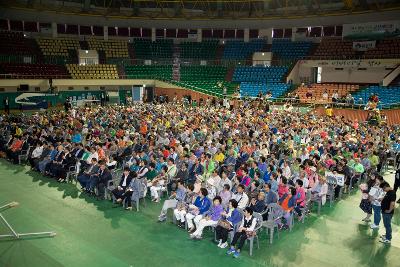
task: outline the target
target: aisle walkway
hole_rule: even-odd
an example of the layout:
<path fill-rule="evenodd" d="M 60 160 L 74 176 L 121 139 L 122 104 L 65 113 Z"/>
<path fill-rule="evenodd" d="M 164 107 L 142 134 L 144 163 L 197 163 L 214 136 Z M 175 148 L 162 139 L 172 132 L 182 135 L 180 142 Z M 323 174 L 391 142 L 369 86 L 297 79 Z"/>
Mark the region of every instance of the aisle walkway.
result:
<path fill-rule="evenodd" d="M 249 257 L 247 245 L 239 259 L 234 259 L 225 255 L 225 250 L 220 249 L 210 241 L 213 236 L 208 230 L 203 241 L 190 240 L 187 233 L 168 222 L 163 224 L 155 222 L 161 205 L 147 202 L 148 206 L 139 213 L 126 211 L 114 207 L 109 201 L 98 201 L 82 196 L 77 188 L 70 184 L 60 184 L 50 179 L 29 171 L 29 167 L 15 166 L 0 160 L 0 204 L 16 200 L 22 205 L 18 208 L 10 210 L 3 213 L 19 232 L 53 230 L 57 232 L 57 237 L 50 239 L 42 239 L 0 242 L 0 267 L 44 266 L 48 267 L 59 266 L 83 267 L 111 266 L 115 267 L 130 266 L 172 266 L 176 267 L 185 266 L 201 267 L 210 266 L 307 266 L 342 267 L 371 266 L 375 267 L 400 266 L 400 208 L 394 219 L 394 239 L 391 246 L 386 246 L 378 242 L 378 232 L 371 232 L 368 226 L 360 221 L 363 215 L 358 207 L 359 195 L 353 195 L 331 207 L 325 206 L 320 217 L 313 215 L 307 219 L 305 224 L 296 224 L 292 232 L 283 232 L 271 247 L 267 241 L 266 233 L 262 231 L 260 250 L 254 249 L 254 257 Z M 0 233 L 5 232 L 5 227 L 0 224 Z"/>

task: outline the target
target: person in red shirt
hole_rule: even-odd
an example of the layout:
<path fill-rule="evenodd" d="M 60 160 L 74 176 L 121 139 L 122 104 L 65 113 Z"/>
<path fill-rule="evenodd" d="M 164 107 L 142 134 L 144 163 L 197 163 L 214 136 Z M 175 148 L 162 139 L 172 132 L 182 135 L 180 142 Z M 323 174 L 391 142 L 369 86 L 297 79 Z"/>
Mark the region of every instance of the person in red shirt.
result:
<path fill-rule="evenodd" d="M 18 162 L 18 156 L 22 148 L 23 144 L 21 137 L 16 137 L 14 141 L 12 143 L 8 148 L 6 152 L 8 158 L 11 159 L 14 164 L 17 164 Z"/>

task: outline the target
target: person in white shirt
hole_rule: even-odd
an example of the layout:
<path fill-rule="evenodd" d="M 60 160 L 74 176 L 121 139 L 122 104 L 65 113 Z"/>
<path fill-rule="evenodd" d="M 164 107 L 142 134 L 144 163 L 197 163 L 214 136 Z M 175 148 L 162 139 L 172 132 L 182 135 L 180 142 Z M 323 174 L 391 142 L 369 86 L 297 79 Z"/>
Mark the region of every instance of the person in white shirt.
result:
<path fill-rule="evenodd" d="M 92 147 L 90 151 L 91 154 L 89 156 L 86 161 L 88 165 L 89 164 L 90 165 L 92 161 L 93 157 L 94 158 L 98 161 L 98 154 L 95 148 L 96 147 Z"/>
<path fill-rule="evenodd" d="M 249 201 L 249 197 L 247 195 L 244 191 L 245 191 L 245 189 L 244 185 L 240 184 L 237 187 L 237 194 L 236 192 L 233 196 L 233 200 L 234 198 L 238 203 L 238 208 L 240 209 L 244 209 L 247 205 Z"/>
<path fill-rule="evenodd" d="M 325 100 L 325 102 L 329 100 L 328 99 L 329 96 L 326 90 L 325 90 L 322 96 L 324 102 Z"/>
<path fill-rule="evenodd" d="M 229 188 L 232 188 L 232 184 L 231 180 L 229 180 L 226 173 L 224 172 L 222 172 L 221 174 L 222 178 L 221 176 L 219 183 L 217 185 L 217 191 L 219 194 L 222 190 L 223 192 L 224 186 L 225 184 L 229 185 Z"/>
<path fill-rule="evenodd" d="M 369 196 L 371 200 L 372 207 L 374 215 L 373 223 L 370 226 L 371 229 L 379 229 L 379 225 L 381 220 L 381 202 L 385 195 L 384 189 L 380 188 L 380 184 L 384 181 L 382 176 L 378 175 L 374 175 L 376 176 L 376 180 L 375 185 L 371 188 L 369 192 Z"/>
<path fill-rule="evenodd" d="M 311 190 L 312 196 L 312 200 L 315 201 L 319 199 L 321 199 L 322 206 L 323 205 L 324 205 L 326 201 L 326 197 L 328 190 L 328 185 L 326 182 L 326 177 L 324 176 L 319 176 L 319 178 L 317 182 L 316 182 L 314 186 Z"/>
<path fill-rule="evenodd" d="M 218 174 L 217 169 L 215 168 L 208 179 L 206 180 L 208 181 L 215 186 L 217 193 L 221 192 L 220 191 L 219 184 L 221 180 L 221 178 Z"/>
<path fill-rule="evenodd" d="M 145 160 L 140 160 L 139 165 L 139 169 L 137 173 L 137 175 L 139 179 L 142 178 L 146 177 L 146 175 L 148 171 L 148 169 L 146 165 L 147 165 L 147 161 Z"/>
<path fill-rule="evenodd" d="M 290 179 L 291 175 L 291 170 L 289 165 L 287 161 L 284 161 L 284 162 L 282 170 L 282 175 L 287 178 Z"/>
<path fill-rule="evenodd" d="M 235 258 L 239 257 L 241 249 L 243 246 L 248 237 L 248 235 L 252 235 L 257 224 L 257 220 L 253 215 L 253 211 L 250 207 L 246 207 L 244 210 L 244 215 L 242 219 L 242 221 L 236 233 L 235 233 L 231 243 L 231 247 L 228 251 L 227 253 L 228 255 L 232 254 Z M 235 247 L 238 242 L 237 248 L 235 248 Z"/>
<path fill-rule="evenodd" d="M 44 146 L 43 146 L 42 142 L 38 142 L 36 147 L 33 151 L 31 155 L 28 160 L 29 161 L 32 168 L 34 167 L 34 160 L 38 158 L 42 155 Z"/>
<path fill-rule="evenodd" d="M 169 180 L 173 179 L 176 175 L 177 171 L 176 165 L 174 163 L 174 159 L 170 158 L 167 161 L 167 168 L 168 166 L 167 175 Z"/>

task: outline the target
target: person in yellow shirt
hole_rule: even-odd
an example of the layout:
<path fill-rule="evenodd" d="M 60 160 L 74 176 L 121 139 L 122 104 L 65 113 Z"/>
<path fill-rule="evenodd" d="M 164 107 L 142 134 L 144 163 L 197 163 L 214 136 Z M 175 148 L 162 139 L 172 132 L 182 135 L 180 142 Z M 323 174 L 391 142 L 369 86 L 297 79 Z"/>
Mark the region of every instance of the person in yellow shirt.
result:
<path fill-rule="evenodd" d="M 21 128 L 17 126 L 16 128 L 15 135 L 19 137 L 21 137 L 23 133 L 22 129 Z"/>
<path fill-rule="evenodd" d="M 332 117 L 333 115 L 333 108 L 331 106 L 327 106 L 325 110 L 325 114 L 329 117 Z"/>
<path fill-rule="evenodd" d="M 221 149 L 218 149 L 218 150 L 214 157 L 214 160 L 218 162 L 219 163 L 223 163 L 224 159 L 225 159 L 225 155 L 223 154 Z"/>

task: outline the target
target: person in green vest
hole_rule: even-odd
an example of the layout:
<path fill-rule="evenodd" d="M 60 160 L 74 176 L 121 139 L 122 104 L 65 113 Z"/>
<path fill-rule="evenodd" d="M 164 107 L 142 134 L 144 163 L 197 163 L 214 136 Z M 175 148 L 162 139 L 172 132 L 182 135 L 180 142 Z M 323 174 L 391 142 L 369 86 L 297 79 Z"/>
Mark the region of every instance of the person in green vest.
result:
<path fill-rule="evenodd" d="M 356 179 L 358 180 L 364 172 L 365 171 L 364 167 L 361 163 L 360 157 L 359 159 L 358 157 L 355 161 L 354 167 L 353 167 L 355 174 Z"/>
<path fill-rule="evenodd" d="M 146 177 L 148 181 L 152 181 L 158 174 L 159 173 L 155 170 L 155 166 L 156 167 L 154 162 L 151 162 L 149 165 L 149 170 L 146 174 Z"/>
<path fill-rule="evenodd" d="M 203 165 L 204 169 L 204 175 L 207 180 L 209 176 L 210 177 L 213 172 L 215 168 L 215 164 L 212 158 L 211 154 L 207 153 L 206 156 L 206 160 L 205 160 Z"/>
<path fill-rule="evenodd" d="M 371 153 L 368 158 L 370 160 L 371 168 L 372 170 L 376 170 L 376 166 L 377 167 L 379 163 L 379 160 L 378 153 L 375 151 Z"/>
<path fill-rule="evenodd" d="M 350 160 L 350 159 L 352 155 L 352 154 L 349 148 L 347 147 L 346 147 L 342 154 L 343 156 L 346 160 Z"/>
<path fill-rule="evenodd" d="M 256 172 L 259 172 L 257 165 L 257 162 L 256 161 L 252 161 L 251 164 L 251 166 L 249 170 L 249 175 L 252 180 L 253 180 Z"/>

